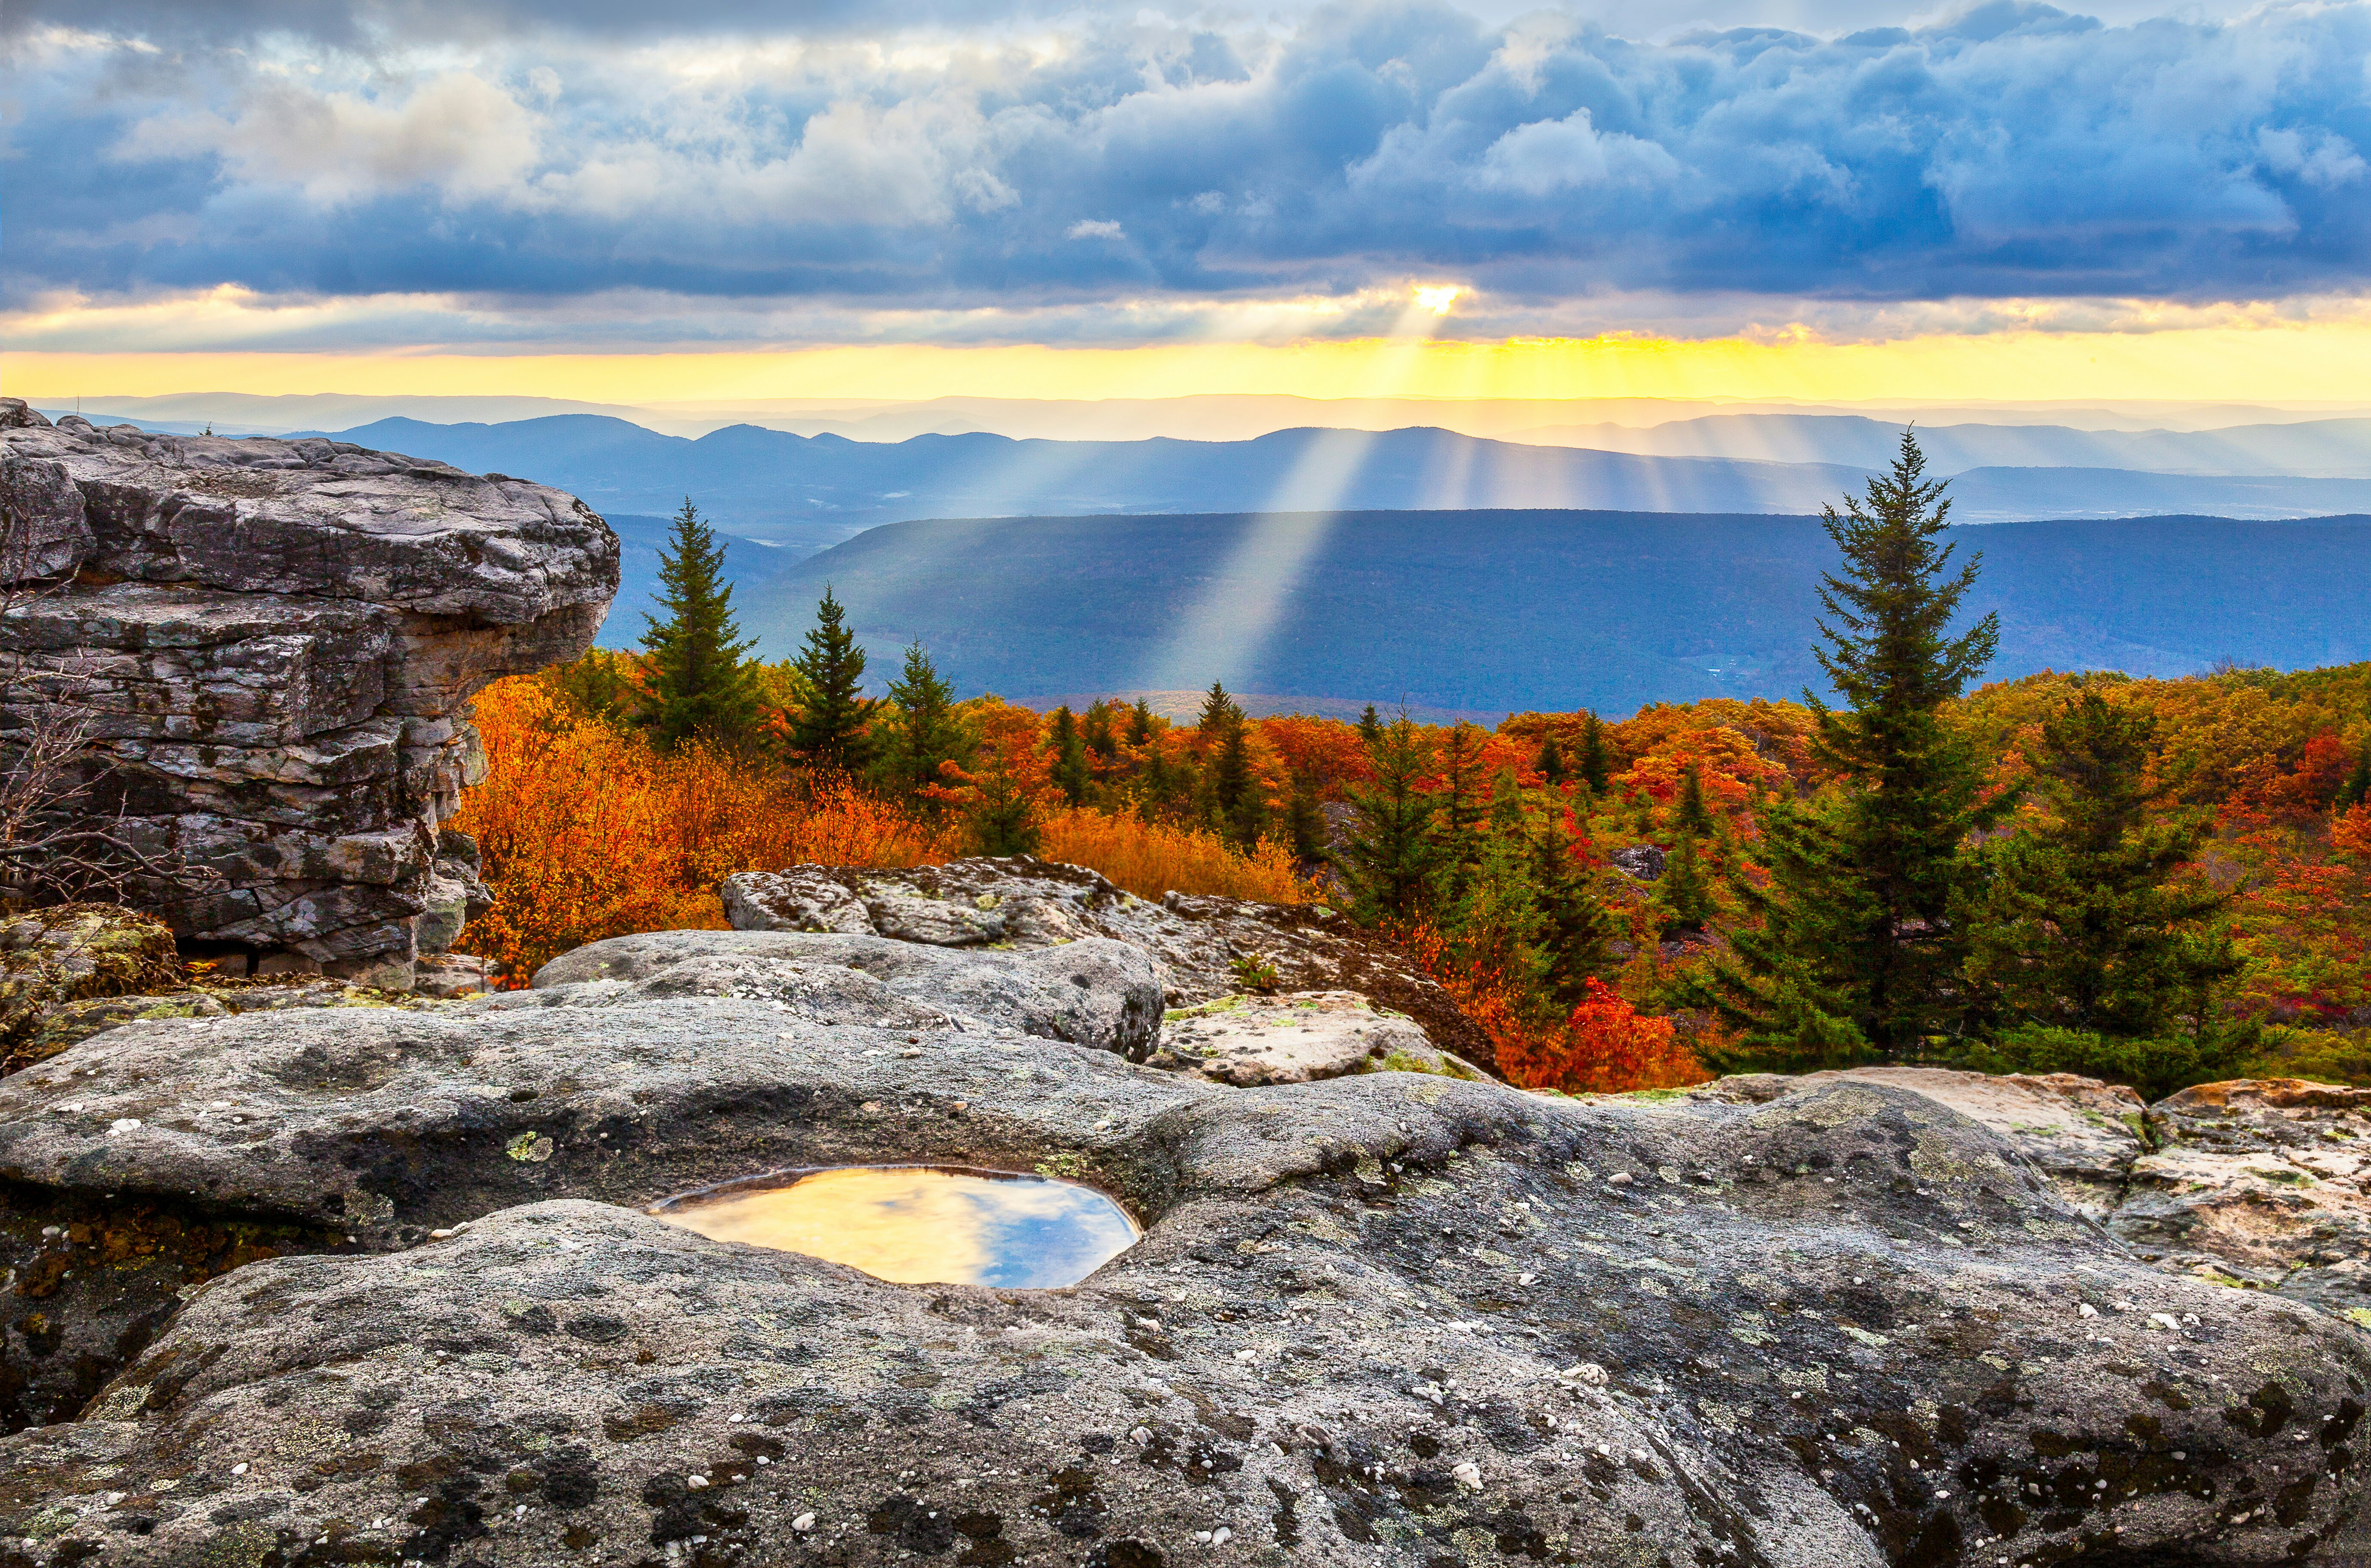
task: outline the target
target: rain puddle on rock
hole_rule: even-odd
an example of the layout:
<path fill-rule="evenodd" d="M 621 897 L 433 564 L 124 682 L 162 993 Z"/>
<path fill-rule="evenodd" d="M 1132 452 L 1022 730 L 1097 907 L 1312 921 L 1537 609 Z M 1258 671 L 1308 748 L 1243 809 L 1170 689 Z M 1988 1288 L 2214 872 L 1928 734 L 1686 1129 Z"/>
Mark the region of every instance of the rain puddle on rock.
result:
<path fill-rule="evenodd" d="M 717 1239 L 807 1254 L 853 1267 L 892 1283 L 968 1283 L 1003 1288 L 1053 1288 L 1075 1285 L 1139 1238 L 1139 1228 L 1116 1202 L 1093 1188 L 1052 1179 L 995 1171 L 929 1167 L 853 1167 L 781 1174 L 672 1198 L 650 1208 L 653 1216 Z"/>

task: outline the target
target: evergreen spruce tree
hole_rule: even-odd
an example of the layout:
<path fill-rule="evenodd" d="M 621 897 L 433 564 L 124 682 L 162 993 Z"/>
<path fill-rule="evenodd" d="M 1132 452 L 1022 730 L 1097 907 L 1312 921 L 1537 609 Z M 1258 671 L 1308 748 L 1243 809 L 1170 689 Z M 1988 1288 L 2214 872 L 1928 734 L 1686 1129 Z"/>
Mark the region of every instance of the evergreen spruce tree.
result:
<path fill-rule="evenodd" d="M 2336 810 L 2342 813 L 2371 799 L 2371 736 L 2366 736 L 2352 769 L 2333 802 Z"/>
<path fill-rule="evenodd" d="M 1076 717 L 1066 704 L 1055 711 L 1050 743 L 1053 755 L 1051 781 L 1059 790 L 1070 805 L 1083 805 L 1091 778 L 1085 743 Z"/>
<path fill-rule="evenodd" d="M 1544 734 L 1535 767 L 1544 783 L 1551 787 L 1562 784 L 1567 775 L 1565 761 L 1552 732 Z"/>
<path fill-rule="evenodd" d="M 1492 807 L 1494 785 L 1486 774 L 1484 757 L 1488 737 L 1478 726 L 1466 721 L 1452 728 L 1440 746 L 1436 764 L 1441 783 L 1434 793 L 1435 830 L 1448 894 L 1453 898 L 1463 896 L 1467 881 L 1480 862 L 1484 838 L 1481 828 Z"/>
<path fill-rule="evenodd" d="M 1594 711 L 1585 713 L 1578 766 L 1580 779 L 1592 797 L 1602 798 L 1606 792 L 1611 778 L 1611 762 L 1602 724 Z"/>
<path fill-rule="evenodd" d="M 1382 736 L 1383 725 L 1373 704 L 1370 703 L 1365 706 L 1357 726 L 1362 744 L 1371 753 Z"/>
<path fill-rule="evenodd" d="M 828 585 L 818 605 L 816 625 L 807 633 L 802 651 L 793 662 L 805 690 L 807 704 L 791 726 L 789 744 L 791 751 L 816 769 L 849 774 L 861 772 L 871 756 L 872 742 L 866 729 L 877 705 L 861 695 L 867 657 L 845 625 L 845 611 Z"/>
<path fill-rule="evenodd" d="M 942 784 L 941 763 L 960 759 L 968 750 L 964 728 L 954 710 L 954 692 L 918 641 L 906 650 L 902 674 L 887 683 L 887 700 L 894 716 L 891 737 L 880 762 L 887 787 L 901 798 L 913 799 L 923 786 Z"/>
<path fill-rule="evenodd" d="M 1660 912 L 1661 928 L 1665 936 L 1703 929 L 1712 917 L 1711 893 L 1694 834 L 1682 832 L 1666 859 L 1665 869 L 1657 887 L 1656 903 Z"/>
<path fill-rule="evenodd" d="M 1147 702 L 1140 698 L 1130 709 L 1126 740 L 1130 748 L 1140 748 L 1150 744 L 1154 736 L 1153 717 Z"/>
<path fill-rule="evenodd" d="M 1544 921 L 1542 943 L 1546 958 L 1543 981 L 1559 1010 L 1567 1013 L 1587 997 L 1586 982 L 1591 976 L 1602 978 L 1616 968 L 1609 949 L 1616 935 L 1614 924 L 1592 889 L 1588 874 L 1579 863 L 1559 811 L 1544 813 L 1533 834 L 1531 850 L 1531 880 Z"/>
<path fill-rule="evenodd" d="M 1286 831 L 1294 859 L 1305 862 L 1327 860 L 1330 830 L 1313 780 L 1304 773 L 1296 773 L 1287 809 Z"/>
<path fill-rule="evenodd" d="M 1545 944 L 1549 926 L 1542 909 L 1533 875 L 1532 837 L 1521 790 L 1510 773 L 1500 774 L 1478 834 L 1475 863 L 1445 921 L 1458 958 L 1497 976 L 1510 997 L 1532 1009 L 1544 991 L 1552 962 Z"/>
<path fill-rule="evenodd" d="M 1727 1020 L 1742 1027 L 1741 1049 L 1716 1066 L 1729 1070 L 1747 1064 L 1788 1069 L 1916 1049 L 1930 1036 L 1957 1032 L 1965 1010 L 1965 936 L 1950 917 L 1972 862 L 1963 847 L 1971 835 L 2001 820 L 2012 801 L 1981 801 L 1982 763 L 1971 744 L 1946 726 L 1940 709 L 1988 664 L 1998 638 L 1994 616 L 1954 638 L 1948 628 L 1975 577 L 1976 559 L 1952 571 L 1944 484 L 1926 480 L 1915 436 L 1906 431 L 1891 471 L 1868 482 L 1865 497 L 1825 510 L 1825 528 L 1843 556 L 1842 573 L 1823 577 L 1817 659 L 1846 707 L 1838 711 L 1807 690 L 1815 718 L 1812 755 L 1843 780 L 1831 802 L 1807 809 L 1781 801 L 1765 812 L 1757 856 L 1770 874 L 1766 886 L 1732 882 L 1750 920 L 1730 934 L 1733 954 L 1715 963 L 1707 995 Z"/>
<path fill-rule="evenodd" d="M 1265 824 L 1265 811 L 1251 765 L 1247 719 L 1219 682 L 1214 681 L 1197 722 L 1205 751 L 1203 815 L 1208 826 L 1246 849 L 1257 842 Z"/>
<path fill-rule="evenodd" d="M 1364 921 L 1406 924 L 1430 914 L 1440 888 L 1440 862 L 1432 831 L 1433 801 L 1422 786 L 1435 761 L 1417 727 L 1404 716 L 1382 729 L 1369 753 L 1372 780 L 1348 791 L 1354 813 L 1346 842 L 1336 857 L 1350 892 L 1353 911 Z"/>
<path fill-rule="evenodd" d="M 1672 826 L 1676 833 L 1690 836 L 1710 836 L 1716 832 L 1716 824 L 1706 799 L 1700 765 L 1692 760 L 1684 767 L 1674 805 Z"/>
<path fill-rule="evenodd" d="M 2199 883 L 2173 883 L 2173 872 L 2195 856 L 2209 829 L 2199 815 L 2151 820 L 2167 791 L 2148 778 L 2157 727 L 2146 711 L 2111 705 L 2098 691 L 2083 691 L 2044 721 L 2032 766 L 2050 819 L 1992 847 L 1985 886 L 1970 895 L 1962 912 L 1971 933 L 1968 975 L 1994 1000 L 2005 1025 L 2032 1024 L 2125 1039 L 2215 1033 L 2215 998 L 2241 970 L 2242 961 L 2216 922 L 2228 896 Z"/>
<path fill-rule="evenodd" d="M 1039 847 L 1042 834 L 1032 801 L 999 757 L 973 778 L 978 794 L 966 819 L 978 854 L 994 857 L 1035 854 Z"/>
<path fill-rule="evenodd" d="M 741 640 L 730 606 L 732 586 L 723 581 L 723 548 L 688 496 L 674 520 L 669 544 L 661 553 L 659 602 L 665 618 L 645 615 L 649 698 L 641 716 L 659 749 L 669 749 L 695 736 L 737 744 L 754 732 L 761 717 L 758 690 L 746 656 L 754 643 Z"/>
<path fill-rule="evenodd" d="M 1098 699 L 1088 709 L 1081 721 L 1081 735 L 1087 750 L 1098 764 L 1107 769 L 1117 761 L 1118 743 L 1113 726 L 1112 704 L 1107 699 Z"/>

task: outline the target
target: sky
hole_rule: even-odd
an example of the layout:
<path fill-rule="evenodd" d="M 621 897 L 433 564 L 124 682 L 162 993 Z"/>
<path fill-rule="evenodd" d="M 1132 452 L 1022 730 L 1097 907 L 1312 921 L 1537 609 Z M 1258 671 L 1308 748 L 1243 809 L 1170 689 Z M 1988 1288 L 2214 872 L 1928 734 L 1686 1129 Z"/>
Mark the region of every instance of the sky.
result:
<path fill-rule="evenodd" d="M 707 398 L 1143 397 L 1226 391 L 1455 397 L 2129 398 L 2371 401 L 2371 1 L 2057 8 L 2020 0 L 1923 8 L 1875 0 L 1318 5 L 1026 6 L 1003 0 L 819 0 L 799 6 L 609 0 L 19 0 L 0 17 L 6 206 L 0 213 L 0 386 L 33 398 L 185 391 L 520 393 L 632 402 Z"/>

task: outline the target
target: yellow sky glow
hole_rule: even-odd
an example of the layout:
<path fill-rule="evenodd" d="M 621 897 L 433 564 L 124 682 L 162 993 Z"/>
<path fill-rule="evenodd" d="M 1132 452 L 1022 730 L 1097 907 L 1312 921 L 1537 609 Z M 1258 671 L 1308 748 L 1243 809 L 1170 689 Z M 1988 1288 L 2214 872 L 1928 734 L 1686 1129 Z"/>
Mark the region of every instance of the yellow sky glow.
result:
<path fill-rule="evenodd" d="M 2371 319 L 2115 333 L 1993 332 L 1862 342 L 1643 338 L 1400 341 L 1207 342 L 1105 348 L 900 344 L 702 352 L 538 354 L 222 352 L 9 352 L 0 358 L 0 392 L 38 400 L 194 392 L 540 396 L 625 404 L 770 398 L 924 399 L 944 396 L 1058 398 L 1148 398 L 1255 391 L 1314 397 L 1791 398 L 1815 401 L 2163 399 L 2360 402 L 2371 399 Z"/>

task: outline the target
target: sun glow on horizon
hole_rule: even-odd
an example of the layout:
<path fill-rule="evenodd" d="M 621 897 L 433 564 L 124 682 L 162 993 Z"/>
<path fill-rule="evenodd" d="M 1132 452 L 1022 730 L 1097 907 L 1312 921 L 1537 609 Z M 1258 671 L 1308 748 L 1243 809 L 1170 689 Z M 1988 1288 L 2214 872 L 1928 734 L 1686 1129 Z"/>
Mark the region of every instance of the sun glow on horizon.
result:
<path fill-rule="evenodd" d="M 1847 341 L 1801 335 L 1694 339 L 1624 335 L 1479 340 L 1404 334 L 1345 340 L 1165 342 L 1128 345 L 888 343 L 599 353 L 462 352 L 436 346 L 364 353 L 286 352 L 87 352 L 10 351 L 0 354 L 0 391 L 39 401 L 189 393 L 538 396 L 637 405 L 700 400 L 835 398 L 906 402 L 949 396 L 1071 399 L 1262 392 L 1316 398 L 1796 399 L 1804 401 L 2112 399 L 2364 403 L 2371 400 L 2371 312 L 2334 318 L 2176 328 L 2152 332 L 1996 331 Z M 1406 315 L 1429 323 L 1440 318 L 1429 289 L 1407 294 Z"/>

